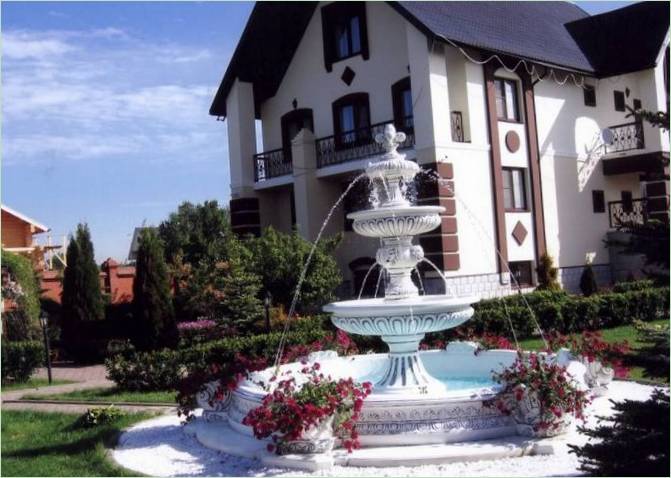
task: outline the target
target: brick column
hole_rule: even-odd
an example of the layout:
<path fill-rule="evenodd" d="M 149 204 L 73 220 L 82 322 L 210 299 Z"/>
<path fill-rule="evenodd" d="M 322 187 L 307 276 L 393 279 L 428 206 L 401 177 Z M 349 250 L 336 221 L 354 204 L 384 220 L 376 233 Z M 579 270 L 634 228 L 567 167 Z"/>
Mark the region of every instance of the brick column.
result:
<path fill-rule="evenodd" d="M 421 183 L 418 188 L 418 205 L 439 205 L 444 207 L 445 211 L 441 215 L 441 227 L 419 236 L 419 243 L 423 247 L 426 258 L 434 263 L 440 269 L 444 271 L 455 271 L 460 269 L 459 248 L 456 214 L 456 205 L 454 197 L 454 178 L 453 167 L 451 163 L 435 163 L 427 168 L 432 169 L 444 180 L 442 185 L 431 179 L 420 179 Z M 426 264 L 422 264 L 421 269 L 425 271 L 433 270 Z"/>

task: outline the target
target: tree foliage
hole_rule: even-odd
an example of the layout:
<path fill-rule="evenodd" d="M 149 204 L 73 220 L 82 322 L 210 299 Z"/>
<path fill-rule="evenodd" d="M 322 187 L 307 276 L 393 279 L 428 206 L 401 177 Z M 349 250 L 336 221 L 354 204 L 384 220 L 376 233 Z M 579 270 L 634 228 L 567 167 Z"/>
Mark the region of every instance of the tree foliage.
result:
<path fill-rule="evenodd" d="M 14 311 L 4 311 L 4 330 L 3 335 L 10 340 L 33 340 L 41 338 L 41 331 L 39 322 L 40 308 L 40 297 L 39 282 L 29 258 L 2 250 L 1 259 L 3 270 L 2 295 L 3 299 L 10 298 L 16 303 L 17 307 Z"/>
<path fill-rule="evenodd" d="M 598 287 L 595 274 L 591 264 L 586 264 L 582 272 L 580 280 L 580 287 L 581 291 L 586 298 L 598 292 Z"/>
<path fill-rule="evenodd" d="M 104 304 L 100 288 L 99 269 L 95 262 L 93 245 L 91 241 L 89 227 L 85 224 L 79 224 L 74 237 L 70 241 L 66 252 L 67 262 L 63 277 L 61 338 L 65 347 L 74 355 L 78 355 L 81 343 L 77 328 L 81 322 L 92 320 L 102 320 L 104 316 Z"/>
<path fill-rule="evenodd" d="M 554 266 L 554 262 L 552 257 L 546 253 L 541 256 L 536 270 L 537 271 L 538 283 L 537 290 L 560 290 L 561 288 L 557 279 L 558 275 L 558 269 Z"/>
<path fill-rule="evenodd" d="M 218 201 L 214 200 L 195 205 L 189 202 L 183 202 L 176 212 L 170 214 L 169 218 L 158 226 L 158 235 L 164 243 L 166 260 L 172 265 L 178 258 L 183 263 L 194 265 L 215 260 L 228 260 L 228 245 L 232 236 L 228 209 L 220 207 Z"/>
<path fill-rule="evenodd" d="M 295 231 L 290 234 L 284 234 L 268 226 L 260 237 L 247 240 L 244 245 L 248 252 L 245 258 L 248 269 L 260 275 L 263 289 L 272 295 L 273 303 L 284 305 L 288 311 L 302 271 L 313 245 L 304 239 Z M 338 266 L 332 254 L 340 241 L 340 236 L 320 241 L 313 255 L 302 286 L 297 310 L 304 312 L 312 312 L 318 310 L 320 306 L 334 299 L 335 290 L 342 280 Z"/>
<path fill-rule="evenodd" d="M 649 400 L 644 402 L 629 400 L 612 403 L 616 414 L 611 418 L 603 419 L 596 429 L 579 428 L 580 432 L 593 439 L 582 447 L 570 445 L 571 451 L 579 457 L 581 462 L 580 469 L 592 476 L 669 476 L 669 450 L 670 446 L 669 435 L 669 394 L 657 389 Z"/>
<path fill-rule="evenodd" d="M 141 233 L 136 266 L 136 274 L 133 285 L 133 316 L 135 325 L 134 344 L 139 350 L 152 350 L 160 348 L 177 346 L 178 334 L 175 321 L 167 266 L 165 264 L 163 247 L 154 229 L 146 229 Z"/>

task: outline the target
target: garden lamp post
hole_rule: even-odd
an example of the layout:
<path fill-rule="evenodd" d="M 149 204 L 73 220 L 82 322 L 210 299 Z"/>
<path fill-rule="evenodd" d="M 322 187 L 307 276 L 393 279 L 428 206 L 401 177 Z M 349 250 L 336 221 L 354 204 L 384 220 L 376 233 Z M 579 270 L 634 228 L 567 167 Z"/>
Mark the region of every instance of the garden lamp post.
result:
<path fill-rule="evenodd" d="M 48 382 L 51 386 L 52 382 L 52 375 L 50 353 L 50 347 L 48 335 L 48 318 L 45 314 L 40 317 L 40 322 L 42 326 L 44 342 L 46 357 L 46 361 L 48 377 Z"/>
<path fill-rule="evenodd" d="M 270 292 L 266 290 L 266 294 L 264 299 L 265 317 L 265 322 L 267 334 L 271 332 L 270 317 L 270 308 L 272 304 L 272 296 Z"/>

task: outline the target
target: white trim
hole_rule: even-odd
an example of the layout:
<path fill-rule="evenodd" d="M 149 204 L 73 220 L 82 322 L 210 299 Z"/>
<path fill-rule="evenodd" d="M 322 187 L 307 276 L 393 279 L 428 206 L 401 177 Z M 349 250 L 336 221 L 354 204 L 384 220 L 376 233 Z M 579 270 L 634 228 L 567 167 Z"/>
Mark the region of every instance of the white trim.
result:
<path fill-rule="evenodd" d="M 29 217 L 24 215 L 5 205 L 1 205 L 1 209 L 11 215 L 23 221 L 32 225 L 42 230 L 33 234 L 46 232 L 50 231 L 50 228 L 40 223 Z"/>
<path fill-rule="evenodd" d="M 659 64 L 663 59 L 664 54 L 666 49 L 669 44 L 670 38 L 670 32 L 667 30 L 665 37 L 659 52 L 658 53 L 655 62 L 655 67 L 659 65 Z"/>

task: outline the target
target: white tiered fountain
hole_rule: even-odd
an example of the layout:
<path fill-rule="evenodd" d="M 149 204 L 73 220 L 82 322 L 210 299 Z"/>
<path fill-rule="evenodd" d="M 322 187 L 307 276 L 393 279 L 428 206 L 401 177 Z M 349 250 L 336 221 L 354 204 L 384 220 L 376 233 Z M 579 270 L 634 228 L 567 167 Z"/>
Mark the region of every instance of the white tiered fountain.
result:
<path fill-rule="evenodd" d="M 446 295 L 420 295 L 410 275 L 424 257 L 422 246 L 411 243 L 414 236 L 433 230 L 441 224 L 440 214 L 445 209 L 440 206 L 413 206 L 406 197 L 405 188 L 421 170 L 416 163 L 406 160 L 404 155 L 397 152 L 397 146 L 405 140 L 405 133 L 395 131 L 391 123 L 375 139 L 386 151 L 378 161 L 369 165 L 366 174 L 382 200 L 378 207 L 349 214 L 348 218 L 353 220 L 353 228 L 359 235 L 381 239 L 381 246 L 376 253 L 376 261 L 387 274 L 384 298 L 334 302 L 324 307 L 324 311 L 332 313 L 332 321 L 336 327 L 350 333 L 379 336 L 389 347 L 389 359 L 385 371 L 375 383 L 375 394 L 434 395 L 445 391 L 446 383 L 433 378 L 427 371 L 418 352 L 420 342 L 426 334 L 456 327 L 474 315 L 470 304 L 479 300 L 474 297 L 453 298 Z"/>
<path fill-rule="evenodd" d="M 357 425 L 362 449 L 349 454 L 342 450 L 323 453 L 316 442 L 311 455 L 291 455 L 279 457 L 266 450 L 266 443 L 255 439 L 250 428 L 241 423 L 251 409 L 258 407 L 268 392 L 260 383 L 270 383 L 271 376 L 288 371 L 297 372 L 305 366 L 300 363 L 292 363 L 254 373 L 223 399 L 215 399 L 216 383 L 209 384 L 197 399 L 203 410 L 203 418 L 190 428 L 203 445 L 232 454 L 258 458 L 265 464 L 311 469 L 327 468 L 334 464 L 357 466 L 397 466 L 520 455 L 529 452 L 529 445 L 517 436 L 514 420 L 484 403 L 498 394 L 499 386 L 492 381 L 492 372 L 514 363 L 516 352 L 509 350 L 478 350 L 476 344 L 459 342 L 449 344 L 445 350 L 418 351 L 424 334 L 456 327 L 472 317 L 475 297 L 455 297 L 448 295 L 419 295 L 410 273 L 423 258 L 423 248 L 412 243 L 413 236 L 433 230 L 440 224 L 440 206 L 414 206 L 406 199 L 406 185 L 420 170 L 417 164 L 408 160 L 395 150 L 405 136 L 389 126 L 376 139 L 387 151 L 365 170 L 382 201 L 371 209 L 350 214 L 355 232 L 382 241 L 375 260 L 386 272 L 385 297 L 335 302 L 324 307 L 336 327 L 351 333 L 380 337 L 389 347 L 389 354 L 369 354 L 341 357 L 335 352 L 315 352 L 305 359 L 309 362 L 319 362 L 323 373 L 335 379 L 351 377 L 358 382 L 368 381 L 374 384 L 373 391 L 366 399 Z M 504 443 L 470 446 L 449 443 L 502 438 Z M 398 446 L 412 446 L 402 452 Z"/>

